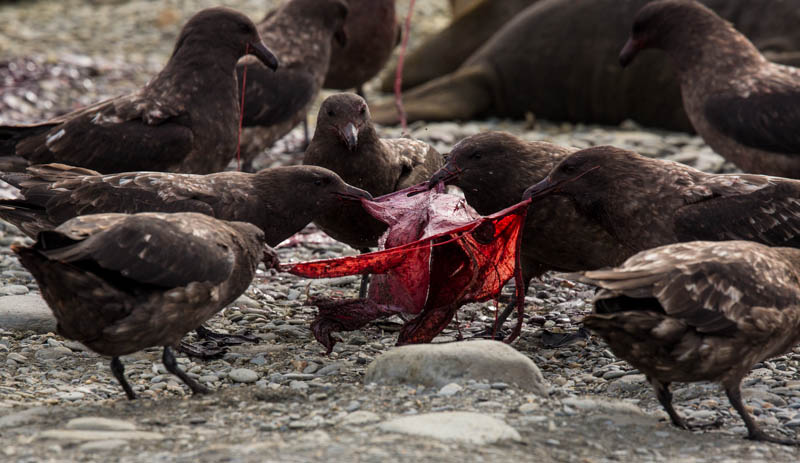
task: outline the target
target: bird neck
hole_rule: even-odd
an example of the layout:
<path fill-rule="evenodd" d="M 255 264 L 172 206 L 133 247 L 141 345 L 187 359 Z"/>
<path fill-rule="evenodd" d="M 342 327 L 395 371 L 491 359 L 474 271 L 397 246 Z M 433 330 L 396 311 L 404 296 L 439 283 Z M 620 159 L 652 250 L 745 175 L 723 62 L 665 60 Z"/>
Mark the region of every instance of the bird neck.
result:
<path fill-rule="evenodd" d="M 218 88 L 220 81 L 225 82 L 229 80 L 230 85 L 235 85 L 235 81 L 230 78 L 234 73 L 235 66 L 241 55 L 240 51 L 234 49 L 234 47 L 200 37 L 185 36 L 180 39 L 173 53 L 165 67 L 154 80 L 170 79 L 178 86 L 188 86 L 194 88 L 206 88 L 211 87 Z"/>
<path fill-rule="evenodd" d="M 718 22 L 712 25 L 701 25 L 690 28 L 686 34 L 676 34 L 667 39 L 662 47 L 670 56 L 682 78 L 696 72 L 727 75 L 762 65 L 766 60 L 752 43 L 743 35 L 734 29 L 732 25 L 725 21 L 715 17 Z"/>
<path fill-rule="evenodd" d="M 264 42 L 280 57 L 282 69 L 290 66 L 310 69 L 319 68 L 313 64 L 329 61 L 332 47 L 331 41 L 333 30 L 320 18 L 301 14 L 293 14 L 282 9 L 259 26 L 259 32 Z M 304 31 L 298 34 L 294 31 Z"/>
<path fill-rule="evenodd" d="M 293 208 L 291 202 L 286 201 L 287 193 L 293 190 L 293 182 L 286 182 L 278 178 L 271 172 L 262 172 L 255 174 L 253 180 L 254 189 L 260 204 L 259 217 L 252 222 L 264 231 L 267 244 L 273 247 L 300 231 L 313 220 L 313 213 L 310 208 L 299 205 Z M 304 203 L 310 198 L 302 198 Z"/>

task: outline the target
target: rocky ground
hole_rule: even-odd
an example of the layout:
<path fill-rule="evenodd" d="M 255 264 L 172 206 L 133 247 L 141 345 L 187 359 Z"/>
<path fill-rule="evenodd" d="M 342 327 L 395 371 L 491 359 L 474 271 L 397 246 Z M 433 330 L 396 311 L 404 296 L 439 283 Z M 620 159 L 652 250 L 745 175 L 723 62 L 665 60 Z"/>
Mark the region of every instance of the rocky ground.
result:
<path fill-rule="evenodd" d="M 260 343 L 234 347 L 220 359 L 205 362 L 181 357 L 178 362 L 189 374 L 216 391 L 212 395 L 196 398 L 160 364 L 160 349 L 151 349 L 124 358 L 127 376 L 142 400 L 128 402 L 108 369 L 108 360 L 56 335 L 48 317 L 22 327 L 9 324 L 20 316 L 6 317 L 0 325 L 0 447 L 4 461 L 514 461 L 798 461 L 798 449 L 745 441 L 743 424 L 716 385 L 702 383 L 674 385 L 676 408 L 696 425 L 722 419 L 714 430 L 692 433 L 671 428 L 643 376 L 612 355 L 600 340 L 583 336 L 564 346 L 560 334 L 578 332 L 581 318 L 590 310 L 591 288 L 563 281 L 551 275 L 534 284 L 527 297 L 523 333 L 512 349 L 489 359 L 487 347 L 474 341 L 455 345 L 467 372 L 462 378 L 447 374 L 445 366 L 454 364 L 447 350 L 460 332 L 469 338 L 492 322 L 496 303 L 471 304 L 461 309 L 454 323 L 425 352 L 426 359 L 383 357 L 393 350 L 399 319 L 347 333 L 328 357 L 307 328 L 317 309 L 304 303 L 309 296 L 352 297 L 358 291 L 355 277 L 312 281 L 273 271 L 260 273 L 245 295 L 210 323 L 213 330 L 255 333 Z M 164 63 L 180 24 L 194 11 L 214 2 L 204 1 L 68 1 L 4 3 L 0 8 L 0 121 L 34 121 L 135 88 Z M 509 130 L 521 136 L 575 146 L 614 144 L 648 155 L 682 161 L 708 171 L 721 172 L 732 168 L 694 136 L 642 129 L 632 124 L 610 127 L 490 120 L 464 123 L 414 124 L 410 131 L 445 152 L 461 138 L 483 130 Z M 758 365 L 744 382 L 746 401 L 761 424 L 771 433 L 797 437 L 800 429 L 800 348 L 793 353 Z M 29 274 L 17 263 L 8 246 L 27 240 L 12 225 L 0 224 L 0 312 L 24 309 L 25 314 L 48 313 Z M 277 250 L 283 262 L 335 257 L 355 252 L 310 228 Z M 294 163 L 302 132 L 298 128 L 260 160 L 263 166 Z M 445 1 L 418 2 L 417 38 L 441 25 L 444 20 Z M 272 2 L 242 0 L 228 3 L 258 18 Z M 407 384 L 383 384 L 397 378 L 379 367 L 388 363 L 399 368 L 408 364 Z M 399 136 L 399 129 L 385 128 L 386 136 Z"/>

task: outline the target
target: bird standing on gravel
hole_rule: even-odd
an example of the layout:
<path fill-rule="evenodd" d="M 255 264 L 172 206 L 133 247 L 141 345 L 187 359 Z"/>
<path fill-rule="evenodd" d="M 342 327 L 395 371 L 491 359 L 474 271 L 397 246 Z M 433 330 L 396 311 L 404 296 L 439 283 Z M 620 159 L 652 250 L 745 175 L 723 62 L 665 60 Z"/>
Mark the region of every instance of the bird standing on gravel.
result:
<path fill-rule="evenodd" d="M 544 142 L 528 142 L 505 132 L 490 131 L 467 137 L 455 145 L 447 157 L 447 163 L 428 180 L 430 187 L 441 181 L 460 187 L 468 203 L 481 215 L 489 215 L 518 203 L 527 188 L 545 178 L 558 162 L 577 149 L 564 147 Z M 566 197 L 552 196 L 537 203 L 527 216 L 522 240 L 521 257 L 523 280 L 526 292 L 531 279 L 551 270 L 572 271 L 592 269 L 619 264 L 631 254 L 628 248 L 621 245 L 600 226 L 575 211 Z M 497 334 L 515 306 L 512 302 L 497 319 L 496 330 L 490 330 Z"/>
<path fill-rule="evenodd" d="M 171 349 L 189 331 L 195 329 L 244 292 L 253 278 L 259 262 L 264 260 L 269 268 L 275 264 L 274 254 L 264 245 L 264 233 L 252 224 L 216 220 L 206 215 L 190 213 L 174 214 L 145 213 L 133 215 L 119 214 L 103 214 L 83 216 L 70 220 L 54 230 L 40 233 L 36 243 L 29 247 L 15 246 L 11 248 L 38 282 L 43 297 L 55 315 L 59 335 L 82 343 L 99 354 L 112 356 L 111 369 L 130 400 L 136 396 L 124 376 L 124 368 L 119 358 L 150 346 L 163 346 L 163 364 L 169 372 L 176 375 L 195 393 L 207 393 L 207 389 L 189 377 L 178 367 Z"/>
<path fill-rule="evenodd" d="M 691 0 L 661 0 L 646 4 L 636 15 L 631 36 L 619 56 L 623 67 L 632 62 L 640 50 L 650 48 L 663 49 L 672 59 L 679 75 L 684 107 L 695 129 L 714 150 L 747 172 L 795 178 L 800 178 L 800 134 L 797 129 L 800 124 L 800 69 L 769 62 L 747 38 L 705 6 Z"/>
<path fill-rule="evenodd" d="M 304 164 L 324 167 L 338 173 L 345 182 L 367 191 L 374 196 L 381 196 L 427 180 L 443 163 L 443 158 L 434 148 L 424 142 L 408 138 L 380 139 L 370 119 L 369 109 L 364 99 L 352 93 L 342 93 L 330 96 L 323 103 L 319 111 L 316 130 L 304 158 Z M 358 203 L 342 204 L 327 210 L 314 221 L 320 228 L 335 239 L 363 252 L 378 245 L 378 239 L 388 226 L 370 216 Z M 361 298 L 366 294 L 366 282 L 362 279 Z"/>
<path fill-rule="evenodd" d="M 316 98 L 322 85 L 332 52 L 346 45 L 348 38 L 344 30 L 345 21 L 348 16 L 348 8 L 343 0 L 291 0 L 269 14 L 256 26 L 265 43 L 281 58 L 281 68 L 274 73 L 252 59 L 247 65 L 242 138 L 242 168 L 247 171 L 251 171 L 254 158 L 286 134 L 301 121 L 305 121 L 309 107 Z M 245 64 L 241 63 L 236 67 L 240 87 L 244 79 Z"/>
<path fill-rule="evenodd" d="M 333 172 L 316 166 L 291 166 L 266 169 L 254 174 L 227 172 L 205 175 L 141 172 L 102 175 L 91 170 L 56 164 L 29 167 L 25 173 L 0 173 L 1 179 L 20 189 L 24 199 L 0 200 L 0 217 L 15 225 L 34 240 L 40 232 L 54 229 L 62 223 L 79 215 L 103 213 L 178 212 L 197 212 L 221 219 L 247 222 L 257 226 L 264 232 L 266 243 L 273 247 L 298 232 L 322 212 L 347 200 L 371 199 L 369 193 L 346 184 Z M 255 341 L 251 336 L 216 333 L 204 327 L 197 329 L 197 337 L 214 342 L 214 347 L 181 343 L 180 350 L 196 357 L 211 358 L 221 354 L 223 346 Z"/>
<path fill-rule="evenodd" d="M 253 23 L 244 15 L 226 8 L 210 8 L 195 14 L 182 29 L 171 57 L 162 71 L 140 90 L 131 94 L 104 101 L 43 123 L 0 127 L 0 156 L 25 159 L 33 164 L 57 162 L 89 168 L 105 173 L 145 170 L 184 172 L 202 174 L 224 170 L 236 152 L 240 112 L 234 68 L 240 57 L 251 53 L 273 70 L 278 66 L 277 58 L 264 46 Z"/>
<path fill-rule="evenodd" d="M 672 406 L 672 397 L 669 387 L 671 382 L 717 381 L 721 383 L 729 400 L 746 424 L 749 439 L 800 446 L 800 441 L 770 436 L 761 430 L 742 402 L 741 381 L 755 364 L 790 351 L 800 340 L 800 250 L 791 248 L 774 248 L 746 241 L 708 242 L 698 241 L 665 246 L 637 253 L 618 268 L 585 272 L 568 276 L 601 288 L 595 299 L 595 312 L 584 319 L 584 324 L 606 340 L 614 354 L 630 363 L 645 374 L 674 425 L 686 429 L 691 429 Z"/>
<path fill-rule="evenodd" d="M 633 152 L 608 146 L 599 146 L 575 152 L 563 159 L 545 179 L 526 190 L 523 196 L 534 200 L 533 209 L 540 199 L 553 195 L 566 197 L 578 214 L 600 227 L 632 255 L 644 250 L 672 243 L 700 240 L 714 241 L 735 240 L 749 240 L 772 246 L 800 247 L 800 180 L 745 174 L 709 174 L 679 163 L 644 157 Z M 575 232 L 586 238 L 591 231 L 587 230 Z"/>
<path fill-rule="evenodd" d="M 264 231 L 267 244 L 274 246 L 296 233 L 330 208 L 336 207 L 345 200 L 371 199 L 369 193 L 346 184 L 332 171 L 314 166 L 290 166 L 265 169 L 257 173 L 227 172 L 205 175 L 179 174 L 152 172 L 137 172 L 103 175 L 91 170 L 56 164 L 29 167 L 25 173 L 0 173 L 0 179 L 20 189 L 24 199 L 0 200 L 0 217 L 12 223 L 29 236 L 35 238 L 39 232 L 52 229 L 64 222 L 79 215 L 103 213 L 176 212 L 198 212 L 223 220 L 243 221 L 256 225 Z"/>

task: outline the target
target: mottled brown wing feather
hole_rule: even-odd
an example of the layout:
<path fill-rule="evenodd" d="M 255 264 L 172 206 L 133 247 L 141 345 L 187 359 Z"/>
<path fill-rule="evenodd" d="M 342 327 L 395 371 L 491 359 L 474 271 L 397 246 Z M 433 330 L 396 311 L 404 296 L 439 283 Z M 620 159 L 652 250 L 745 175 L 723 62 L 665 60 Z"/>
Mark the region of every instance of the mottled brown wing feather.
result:
<path fill-rule="evenodd" d="M 713 241 L 741 239 L 755 241 L 772 246 L 800 247 L 800 186 L 797 182 L 775 179 L 773 184 L 750 193 L 726 196 L 720 196 L 686 206 L 678 210 L 674 217 L 675 228 L 678 238 L 683 241 L 704 240 Z"/>
<path fill-rule="evenodd" d="M 39 245 L 43 248 L 39 251 L 51 259 L 75 263 L 87 262 L 92 263 L 107 271 L 118 272 L 122 277 L 138 282 L 166 288 L 185 286 L 192 282 L 206 282 L 219 283 L 227 279 L 233 268 L 234 257 L 231 250 L 222 244 L 208 239 L 202 234 L 186 234 L 185 227 L 153 217 L 133 216 L 122 216 L 113 224 L 100 229 L 79 241 L 63 239 L 69 236 L 60 230 L 40 234 Z M 93 220 L 91 215 L 85 221 Z"/>
<path fill-rule="evenodd" d="M 268 69 L 259 63 L 248 62 L 243 123 L 244 127 L 274 125 L 288 120 L 307 105 L 314 96 L 316 87 L 313 75 L 303 70 L 293 69 L 281 69 L 274 71 Z M 238 65 L 237 70 L 238 80 L 241 86 L 243 74 L 243 65 Z"/>
<path fill-rule="evenodd" d="M 695 243 L 668 246 L 640 253 L 625 262 L 622 268 L 586 272 L 583 280 L 606 289 L 598 294 L 597 299 L 606 299 L 624 296 L 635 298 L 655 298 L 667 315 L 679 319 L 700 332 L 722 334 L 730 333 L 734 329 L 745 329 L 749 325 L 754 333 L 759 331 L 751 321 L 753 307 L 773 309 L 761 311 L 759 317 L 770 316 L 778 317 L 781 310 L 793 305 L 798 292 L 785 277 L 784 263 L 769 256 L 763 256 L 746 248 L 755 244 L 737 241 L 735 246 L 743 249 L 732 252 L 730 247 L 721 250 L 715 243 L 701 248 Z"/>
<path fill-rule="evenodd" d="M 800 125 L 800 86 L 796 85 L 768 93 L 753 93 L 746 97 L 736 96 L 719 96 L 709 98 L 704 106 L 704 115 L 712 126 L 721 133 L 746 146 L 766 151 L 791 155 L 800 155 L 800 133 L 797 129 Z"/>
<path fill-rule="evenodd" d="M 395 151 L 397 159 L 401 167 L 400 174 L 394 190 L 402 189 L 419 183 L 428 180 L 432 174 L 444 165 L 444 159 L 442 155 L 432 147 L 426 143 L 417 140 L 407 139 L 393 139 L 389 140 L 383 140 Z"/>
<path fill-rule="evenodd" d="M 154 107 L 155 102 L 140 101 L 135 94 L 104 102 L 60 118 L 62 122 L 45 132 L 20 140 L 16 147 L 16 153 L 35 164 L 57 162 L 86 167 L 105 173 L 141 170 L 165 170 L 179 162 L 191 151 L 193 138 L 188 115 L 178 108 Z"/>

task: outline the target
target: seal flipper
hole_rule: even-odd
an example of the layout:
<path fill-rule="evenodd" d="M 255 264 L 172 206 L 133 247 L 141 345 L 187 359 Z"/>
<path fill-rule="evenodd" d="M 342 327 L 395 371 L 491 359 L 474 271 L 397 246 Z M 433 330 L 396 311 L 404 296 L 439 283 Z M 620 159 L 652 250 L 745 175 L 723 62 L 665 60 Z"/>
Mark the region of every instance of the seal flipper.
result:
<path fill-rule="evenodd" d="M 408 122 L 419 120 L 433 121 L 450 120 L 468 120 L 484 113 L 490 109 L 493 103 L 492 84 L 495 80 L 491 71 L 478 65 L 460 69 L 453 74 L 443 76 L 404 93 L 403 98 L 404 107 L 407 114 Z M 370 107 L 373 121 L 385 125 L 391 125 L 399 123 L 399 119 L 393 99 L 382 101 Z"/>

